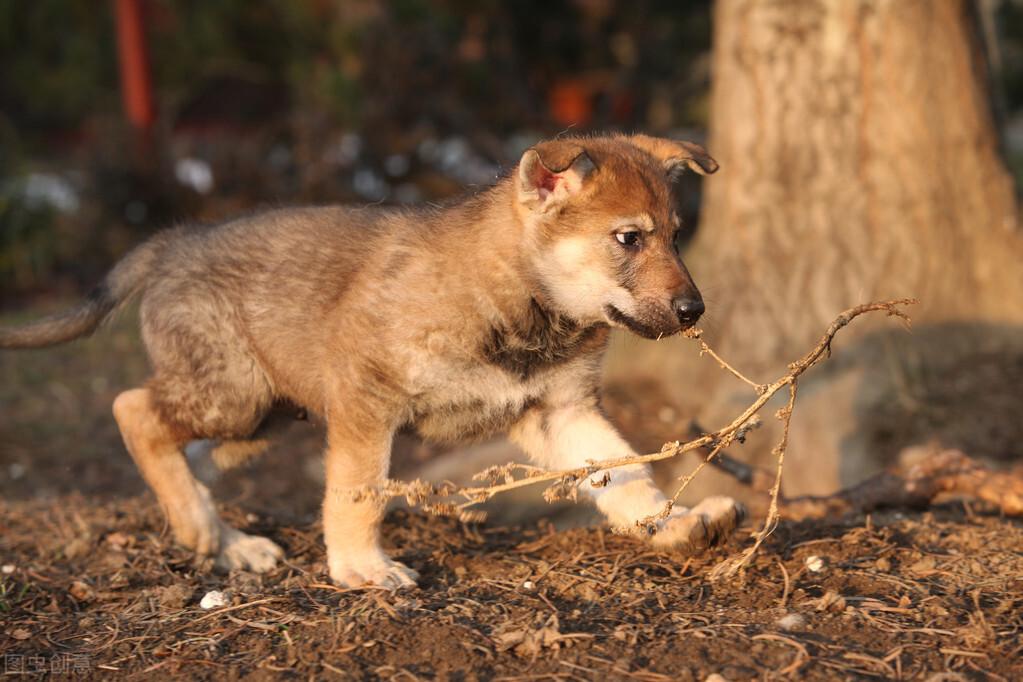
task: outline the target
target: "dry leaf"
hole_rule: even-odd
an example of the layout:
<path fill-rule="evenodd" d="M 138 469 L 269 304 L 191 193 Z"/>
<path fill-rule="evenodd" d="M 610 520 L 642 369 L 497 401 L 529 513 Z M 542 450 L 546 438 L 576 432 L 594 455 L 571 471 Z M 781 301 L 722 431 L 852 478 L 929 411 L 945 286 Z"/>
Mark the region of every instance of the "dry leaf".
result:
<path fill-rule="evenodd" d="M 89 601 L 95 597 L 95 592 L 92 587 L 85 582 L 79 580 L 72 583 L 69 589 L 69 594 L 76 600 L 82 602 Z"/>
<path fill-rule="evenodd" d="M 91 542 L 85 538 L 79 537 L 73 539 L 66 544 L 63 549 L 64 556 L 68 559 L 74 559 L 85 555 L 90 551 Z"/>
<path fill-rule="evenodd" d="M 816 603 L 816 610 L 821 611 L 843 611 L 846 606 L 846 600 L 836 592 L 828 590 Z"/>
<path fill-rule="evenodd" d="M 118 531 L 106 535 L 105 541 L 111 548 L 120 551 L 132 544 L 133 538 L 125 533 Z"/>

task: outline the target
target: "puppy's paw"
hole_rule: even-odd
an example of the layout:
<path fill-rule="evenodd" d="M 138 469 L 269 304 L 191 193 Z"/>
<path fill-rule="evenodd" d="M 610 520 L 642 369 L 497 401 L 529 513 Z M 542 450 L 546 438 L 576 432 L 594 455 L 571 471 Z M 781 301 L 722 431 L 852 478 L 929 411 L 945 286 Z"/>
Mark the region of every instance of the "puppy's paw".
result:
<path fill-rule="evenodd" d="M 184 547 L 193 550 L 199 557 L 215 556 L 220 550 L 225 537 L 225 532 L 230 529 L 222 523 L 218 516 L 209 490 L 200 483 L 195 483 L 194 495 L 185 494 L 165 509 L 169 523 L 177 543 Z"/>
<path fill-rule="evenodd" d="M 216 555 L 222 545 L 224 527 L 215 514 L 210 512 L 205 506 L 196 505 L 192 507 L 171 510 L 168 514 L 168 519 L 176 541 L 180 545 L 195 552 L 198 556 L 203 557 Z"/>
<path fill-rule="evenodd" d="M 651 543 L 657 548 L 673 548 L 687 554 L 695 554 L 709 547 L 709 531 L 706 517 L 684 508 L 675 508 L 667 518 L 657 523 L 656 533 L 651 537 Z"/>
<path fill-rule="evenodd" d="M 713 496 L 702 501 L 692 509 L 676 509 L 661 524 L 651 541 L 655 546 L 665 548 L 674 548 L 688 554 L 698 553 L 727 539 L 745 518 L 746 511 L 743 505 L 730 498 L 721 496 Z"/>
<path fill-rule="evenodd" d="M 221 531 L 221 548 L 216 560 L 216 567 L 227 570 L 234 569 L 250 570 L 257 573 L 263 573 L 273 569 L 284 554 L 280 546 L 266 538 L 247 534 L 224 525 Z"/>
<path fill-rule="evenodd" d="M 342 587 L 353 588 L 376 586 L 391 590 L 398 590 L 416 587 L 419 576 L 417 572 L 401 563 L 391 559 L 378 550 L 364 553 L 346 555 L 330 562 L 330 575 L 334 582 Z"/>

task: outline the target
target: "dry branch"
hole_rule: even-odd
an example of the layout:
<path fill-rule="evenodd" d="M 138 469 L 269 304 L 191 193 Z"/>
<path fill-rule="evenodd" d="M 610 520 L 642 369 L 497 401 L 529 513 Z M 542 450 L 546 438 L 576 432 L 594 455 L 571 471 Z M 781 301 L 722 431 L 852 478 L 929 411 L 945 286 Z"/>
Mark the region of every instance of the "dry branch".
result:
<path fill-rule="evenodd" d="M 500 493 L 527 486 L 550 482 L 543 496 L 548 501 L 575 497 L 580 486 L 587 482 L 594 486 L 606 485 L 610 478 L 609 470 L 629 465 L 655 462 L 707 447 L 711 451 L 698 468 L 682 479 L 679 487 L 660 513 L 636 522 L 635 528 L 614 529 L 619 532 L 636 532 L 649 535 L 653 522 L 668 515 L 674 502 L 697 473 L 726 447 L 737 441 L 742 442 L 747 432 L 759 424 L 758 412 L 782 389 L 788 387 L 790 396 L 787 405 L 775 414 L 783 423 L 783 437 L 773 451 L 778 460 L 767 518 L 754 543 L 742 556 L 723 569 L 732 572 L 745 563 L 774 528 L 779 516 L 780 481 L 798 380 L 802 374 L 829 355 L 834 336 L 855 318 L 868 312 L 883 311 L 908 323 L 909 319 L 899 307 L 916 303 L 915 299 L 899 299 L 865 304 L 844 311 L 832 322 L 814 347 L 802 357 L 789 365 L 787 373 L 769 384 L 759 384 L 749 379 L 714 352 L 701 338 L 702 331 L 693 327 L 684 334 L 700 342 L 700 354 L 708 354 L 723 368 L 753 388 L 758 396 L 745 410 L 725 426 L 684 443 L 676 441 L 665 444 L 659 452 L 604 460 L 588 460 L 587 467 L 550 471 L 515 463 L 490 468 L 472 477 L 478 481 L 489 481 L 486 485 L 460 487 L 450 483 L 436 485 L 420 480 L 408 482 L 389 481 L 382 489 L 364 489 L 357 492 L 356 497 L 370 496 L 385 499 L 403 496 L 409 504 L 430 513 L 455 516 L 464 520 L 480 520 L 483 513 L 469 509 Z M 604 477 L 593 482 L 591 477 L 602 472 Z"/>
<path fill-rule="evenodd" d="M 886 508 L 924 509 L 940 498 L 953 496 L 980 500 L 994 505 L 1006 515 L 1023 515 L 1023 466 L 1007 471 L 997 471 L 978 462 L 961 451 L 954 449 L 932 449 L 916 462 L 901 463 L 873 476 L 858 484 L 830 495 L 787 498 L 780 494 L 778 502 L 780 513 L 789 520 L 816 519 L 841 516 L 853 513 L 865 513 Z M 770 495 L 769 472 L 751 467 L 721 452 L 717 460 L 720 469 L 732 475 L 766 497 Z M 768 498 L 761 503 L 766 506 Z"/>

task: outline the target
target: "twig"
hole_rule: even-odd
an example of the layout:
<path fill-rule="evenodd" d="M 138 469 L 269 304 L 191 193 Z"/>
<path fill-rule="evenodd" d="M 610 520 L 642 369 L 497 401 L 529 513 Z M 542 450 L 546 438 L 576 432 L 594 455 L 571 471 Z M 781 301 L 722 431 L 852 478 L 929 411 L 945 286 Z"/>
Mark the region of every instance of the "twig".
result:
<path fill-rule="evenodd" d="M 702 330 L 694 327 L 683 333 L 688 337 L 699 340 L 700 346 L 700 355 L 706 354 L 709 355 L 718 363 L 720 367 L 730 372 L 734 376 L 752 387 L 757 394 L 762 394 L 767 388 L 765 385 L 757 383 L 748 378 L 721 357 L 707 344 L 702 339 Z"/>
<path fill-rule="evenodd" d="M 779 606 L 783 608 L 786 607 L 791 588 L 791 580 L 788 572 L 782 560 L 776 557 L 776 561 L 782 574 L 784 582 L 782 595 L 779 601 Z"/>
<path fill-rule="evenodd" d="M 430 513 L 454 516 L 466 521 L 481 519 L 483 514 L 468 510 L 500 493 L 545 482 L 557 482 L 545 491 L 547 501 L 572 496 L 587 481 L 596 486 L 606 485 L 609 480 L 606 471 L 624 466 L 649 463 L 669 459 L 701 448 L 710 447 L 711 452 L 695 471 L 684 478 L 680 487 L 657 518 L 668 513 L 674 501 L 694 476 L 724 448 L 736 440 L 742 440 L 746 432 L 758 424 L 756 415 L 782 388 L 789 387 L 789 402 L 776 416 L 783 421 L 783 436 L 774 450 L 778 463 L 768 516 L 753 545 L 726 569 L 730 574 L 746 563 L 771 532 L 779 517 L 778 509 L 781 475 L 798 378 L 830 353 L 831 344 L 836 334 L 858 316 L 875 311 L 884 311 L 909 323 L 909 318 L 899 307 L 916 303 L 916 299 L 899 299 L 863 304 L 844 311 L 829 326 L 812 349 L 802 357 L 789 365 L 787 373 L 769 384 L 759 384 L 750 380 L 712 351 L 700 338 L 702 331 L 693 328 L 686 335 L 701 342 L 701 353 L 708 353 L 722 367 L 754 389 L 759 395 L 745 410 L 724 427 L 684 443 L 677 441 L 665 444 L 659 452 L 597 461 L 589 459 L 586 467 L 549 471 L 514 463 L 490 468 L 474 476 L 474 480 L 491 480 L 489 485 L 460 487 L 447 483 L 438 486 L 418 479 L 410 482 L 389 481 L 380 489 L 364 488 L 352 493 L 356 498 L 373 497 L 383 499 L 404 496 L 411 506 L 417 506 Z M 634 530 L 644 531 L 650 519 L 641 519 Z M 590 477 L 604 471 L 604 480 L 593 481 Z M 516 472 L 524 473 L 519 479 L 514 476 Z"/>
<path fill-rule="evenodd" d="M 777 458 L 777 463 L 775 481 L 770 491 L 770 503 L 763 527 L 755 536 L 755 543 L 745 550 L 739 558 L 732 561 L 723 562 L 713 569 L 711 573 L 712 578 L 724 575 L 732 575 L 748 562 L 759 548 L 765 539 L 774 531 L 780 518 L 778 508 L 785 453 L 787 447 L 791 420 L 797 393 L 798 383 L 794 377 L 789 386 L 789 399 L 787 405 L 775 414 L 783 423 L 783 431 L 781 439 L 772 452 Z"/>
<path fill-rule="evenodd" d="M 1023 515 L 1023 467 L 1005 471 L 995 470 L 954 449 L 938 449 L 926 450 L 920 461 L 898 464 L 853 486 L 829 495 L 787 498 L 782 494 L 779 499 L 779 510 L 789 520 L 798 520 L 837 517 L 852 513 L 867 513 L 884 508 L 923 508 L 933 504 L 938 497 L 957 496 L 978 499 L 996 506 L 1005 514 L 1013 516 Z M 757 468 L 749 477 L 742 479 L 759 493 L 769 494 L 770 489 L 766 483 L 768 473 Z M 727 454 L 721 453 L 716 457 L 730 463 L 723 470 L 730 473 L 731 461 Z"/>

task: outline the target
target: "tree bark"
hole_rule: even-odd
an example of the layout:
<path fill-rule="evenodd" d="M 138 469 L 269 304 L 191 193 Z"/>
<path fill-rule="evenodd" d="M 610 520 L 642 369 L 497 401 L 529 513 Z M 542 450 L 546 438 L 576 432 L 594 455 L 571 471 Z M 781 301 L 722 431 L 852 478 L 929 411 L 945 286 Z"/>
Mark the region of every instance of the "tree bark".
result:
<path fill-rule="evenodd" d="M 908 444 L 895 437 L 886 453 L 875 432 L 886 405 L 915 400 L 914 410 L 926 412 L 933 386 L 898 387 L 934 366 L 950 371 L 979 352 L 994 353 L 992 362 L 1019 363 L 1023 316 L 1023 247 L 1013 181 L 1002 162 L 987 85 L 986 64 L 970 0 L 717 0 L 715 12 L 711 129 L 708 147 L 722 169 L 705 183 L 704 208 L 698 233 L 685 259 L 708 302 L 704 338 L 733 365 L 760 382 L 775 378 L 787 362 L 803 353 L 837 311 L 871 300 L 912 296 L 922 301 L 912 314 L 918 335 L 869 334 L 869 324 L 844 337 L 835 352 L 846 355 L 843 369 L 818 372 L 818 389 L 802 392 L 793 421 L 791 493 L 827 493 L 885 466 L 885 458 Z M 712 428 L 748 397 L 743 387 L 679 338 L 656 344 L 618 338 L 608 366 L 611 382 L 642 369 L 659 380 L 680 405 Z M 768 429 L 748 456 L 762 462 L 772 435 Z M 1019 423 L 1023 391 L 1015 386 L 1017 402 L 1004 416 Z M 857 332 L 863 343 L 849 347 Z"/>

